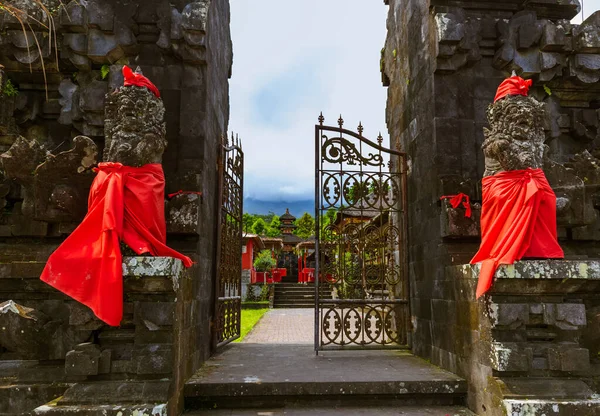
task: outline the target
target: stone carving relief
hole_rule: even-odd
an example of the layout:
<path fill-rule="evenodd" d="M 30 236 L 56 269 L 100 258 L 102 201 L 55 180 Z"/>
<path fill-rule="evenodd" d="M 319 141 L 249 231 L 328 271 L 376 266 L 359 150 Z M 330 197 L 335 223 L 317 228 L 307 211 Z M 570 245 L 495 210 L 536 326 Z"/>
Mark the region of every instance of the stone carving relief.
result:
<path fill-rule="evenodd" d="M 85 215 L 87 208 L 87 194 L 93 178 L 90 169 L 95 164 L 98 150 L 94 142 L 85 136 L 77 136 L 73 141 L 74 145 L 72 149 L 54 155 L 46 151 L 36 140 L 29 140 L 19 136 L 15 142 L 8 151 L 0 155 L 0 167 L 5 172 L 6 178 L 13 180 L 21 186 L 23 201 L 21 208 L 23 214 L 38 221 L 55 222 L 77 222 Z"/>
<path fill-rule="evenodd" d="M 490 105 L 487 111 L 490 129 L 484 128 L 485 140 L 482 147 L 485 155 L 485 169 L 484 176 L 490 176 L 500 171 L 517 170 L 529 168 L 539 168 L 543 167 L 544 145 L 545 137 L 543 127 L 544 105 L 530 96 L 515 96 L 509 99 L 500 100 Z"/>
<path fill-rule="evenodd" d="M 171 50 L 177 57 L 185 62 L 193 64 L 201 64 L 205 62 L 205 52 L 206 48 L 205 41 L 207 22 L 208 10 L 210 2 L 206 0 L 188 3 L 180 13 L 174 6 L 171 10 L 170 22 L 164 22 L 158 26 L 162 26 L 159 38 L 156 44 L 160 47 L 167 50 Z"/>
<path fill-rule="evenodd" d="M 437 26 L 438 43 L 437 60 L 437 70 L 444 72 L 453 72 L 465 66 L 481 59 L 479 43 L 481 39 L 481 21 L 476 19 L 469 19 L 462 8 L 448 8 L 448 11 L 435 14 L 435 22 Z"/>
<path fill-rule="evenodd" d="M 161 163 L 163 153 L 167 144 L 166 137 L 166 125 L 164 121 L 165 110 L 162 100 L 158 99 L 149 91 L 145 88 L 132 86 L 125 86 L 106 96 L 105 125 L 105 144 L 103 160 L 117 162 L 130 166 L 138 167 L 151 163 Z"/>
<path fill-rule="evenodd" d="M 494 66 L 499 69 L 514 70 L 526 77 L 538 76 L 540 81 L 546 82 L 562 76 L 573 78 L 582 83 L 591 84 L 600 80 L 600 13 L 596 12 L 587 19 L 580 25 L 572 25 L 568 22 L 562 21 L 553 22 L 545 19 L 538 20 L 536 13 L 528 10 L 515 14 L 509 21 L 499 20 L 497 26 L 501 46 L 497 51 L 494 57 Z"/>

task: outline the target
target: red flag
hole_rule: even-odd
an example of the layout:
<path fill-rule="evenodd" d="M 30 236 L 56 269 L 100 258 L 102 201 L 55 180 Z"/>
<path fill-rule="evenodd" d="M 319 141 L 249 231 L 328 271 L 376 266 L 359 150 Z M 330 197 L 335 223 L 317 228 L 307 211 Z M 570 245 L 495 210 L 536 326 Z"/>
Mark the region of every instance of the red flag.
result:
<path fill-rule="evenodd" d="M 50 257 L 41 275 L 41 280 L 92 309 L 97 317 L 112 326 L 118 326 L 122 319 L 123 301 L 122 257 L 119 244 L 121 239 L 138 254 L 147 253 L 156 256 L 168 256 L 181 259 L 186 267 L 192 266 L 191 259 L 166 246 L 166 229 L 164 213 L 164 173 L 160 164 L 148 164 L 141 167 L 130 167 L 117 163 L 105 162 L 99 164 L 98 173 L 91 187 L 88 202 L 88 213 L 81 223 Z"/>

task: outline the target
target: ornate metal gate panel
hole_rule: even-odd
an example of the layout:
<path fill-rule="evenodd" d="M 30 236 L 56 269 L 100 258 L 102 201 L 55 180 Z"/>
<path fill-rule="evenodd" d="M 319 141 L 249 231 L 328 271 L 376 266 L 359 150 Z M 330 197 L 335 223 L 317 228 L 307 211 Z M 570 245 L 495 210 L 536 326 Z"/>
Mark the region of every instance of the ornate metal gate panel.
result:
<path fill-rule="evenodd" d="M 240 337 L 241 302 L 242 244 L 243 188 L 244 155 L 239 140 L 232 137 L 232 142 L 230 146 L 225 136 L 220 147 L 219 170 L 219 222 L 217 252 L 216 307 L 215 315 L 214 342 L 215 346 L 220 347 Z"/>
<path fill-rule="evenodd" d="M 410 315 L 408 305 L 409 298 L 406 248 L 406 155 L 395 150 L 383 148 L 381 134 L 375 143 L 362 136 L 363 129 L 360 124 L 357 133 L 344 129 L 341 115 L 337 127 L 325 126 L 322 114 L 315 128 L 315 169 L 316 263 L 315 349 L 372 348 L 401 348 L 408 345 L 407 332 Z"/>

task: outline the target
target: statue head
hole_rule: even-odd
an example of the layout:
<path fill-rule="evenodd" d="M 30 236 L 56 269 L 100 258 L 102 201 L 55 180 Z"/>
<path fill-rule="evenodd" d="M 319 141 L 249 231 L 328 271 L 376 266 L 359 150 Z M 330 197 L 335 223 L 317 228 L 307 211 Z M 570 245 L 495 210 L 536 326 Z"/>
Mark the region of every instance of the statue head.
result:
<path fill-rule="evenodd" d="M 486 129 L 485 133 L 486 139 L 495 136 L 501 136 L 507 139 L 522 141 L 532 140 L 537 141 L 544 141 L 545 137 L 543 126 L 544 110 L 544 104 L 539 102 L 532 97 L 518 95 L 516 96 L 507 96 L 491 104 L 487 110 L 487 117 L 490 125 L 490 129 Z"/>
<path fill-rule="evenodd" d="M 104 161 L 119 162 L 125 165 L 138 167 L 151 163 L 161 163 L 164 150 L 167 144 L 166 137 L 166 128 L 164 120 L 164 106 L 157 89 L 147 78 L 142 75 L 138 68 L 134 74 L 126 65 L 123 69 L 125 81 L 122 87 L 107 95 L 105 111 L 105 136 Z"/>
<path fill-rule="evenodd" d="M 519 77 L 511 77 L 501 84 L 495 100 L 487 109 L 487 117 L 490 125 L 489 129 L 484 129 L 485 140 L 483 146 L 484 153 L 486 158 L 486 176 L 502 170 L 513 170 L 542 167 L 545 148 L 544 119 L 544 104 L 527 95 L 527 92 L 530 82 L 525 83 L 526 88 L 522 88 L 524 80 Z M 505 82 L 516 78 L 521 81 L 514 81 L 513 86 Z"/>

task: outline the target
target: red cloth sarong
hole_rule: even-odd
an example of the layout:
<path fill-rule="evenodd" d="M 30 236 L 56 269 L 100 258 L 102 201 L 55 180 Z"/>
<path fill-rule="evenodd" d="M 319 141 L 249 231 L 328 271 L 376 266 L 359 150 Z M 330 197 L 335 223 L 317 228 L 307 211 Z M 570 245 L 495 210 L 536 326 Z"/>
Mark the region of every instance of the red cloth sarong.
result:
<path fill-rule="evenodd" d="M 41 275 L 41 280 L 92 309 L 98 318 L 112 326 L 118 326 L 122 319 L 123 305 L 122 257 L 119 244 L 121 239 L 138 254 L 149 253 L 155 256 L 168 256 L 181 259 L 186 267 L 192 266 L 191 259 L 166 246 L 166 229 L 164 213 L 164 173 L 160 164 L 148 164 L 138 168 L 107 162 L 99 164 L 97 175 L 91 186 L 88 203 L 88 212 L 82 222 L 56 250 L 50 257 Z"/>
<path fill-rule="evenodd" d="M 507 171 L 483 178 L 482 183 L 483 199 L 481 217 L 481 231 L 482 239 L 480 248 L 471 261 L 471 264 L 482 262 L 476 294 L 477 298 L 489 290 L 497 267 L 502 264 L 512 264 L 523 257 L 532 258 L 563 258 L 564 254 L 557 241 L 556 210 L 556 197 L 542 170 L 529 168 L 524 170 Z"/>

